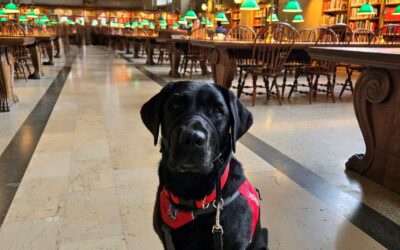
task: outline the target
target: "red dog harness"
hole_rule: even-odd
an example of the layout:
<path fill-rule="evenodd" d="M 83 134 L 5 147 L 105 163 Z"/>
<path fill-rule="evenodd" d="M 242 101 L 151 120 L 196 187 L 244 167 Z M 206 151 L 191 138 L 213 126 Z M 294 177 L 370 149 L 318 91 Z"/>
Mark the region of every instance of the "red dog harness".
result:
<path fill-rule="evenodd" d="M 180 205 L 180 199 L 170 192 L 164 187 L 160 194 L 160 210 L 162 219 L 166 225 L 173 229 L 176 229 L 185 225 L 194 220 L 198 215 L 205 214 L 203 211 L 209 208 L 210 204 L 216 199 L 216 190 L 214 189 L 212 193 L 201 200 L 195 202 L 197 210 L 188 211 L 177 208 L 176 205 Z M 259 218 L 259 197 L 257 191 L 252 186 L 248 180 L 245 180 L 241 185 L 237 191 L 232 196 L 225 199 L 224 206 L 226 206 L 238 196 L 241 195 L 245 198 L 252 211 L 252 227 L 250 241 L 252 240 L 257 222 Z M 229 174 L 230 164 L 228 163 L 222 176 L 221 181 L 221 190 L 225 185 Z"/>

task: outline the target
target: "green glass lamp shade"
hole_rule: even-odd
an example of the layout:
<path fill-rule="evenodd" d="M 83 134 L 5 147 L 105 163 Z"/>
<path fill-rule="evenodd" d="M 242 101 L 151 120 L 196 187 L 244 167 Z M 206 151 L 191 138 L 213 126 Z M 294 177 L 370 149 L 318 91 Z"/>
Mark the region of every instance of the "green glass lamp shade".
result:
<path fill-rule="evenodd" d="M 40 19 L 40 21 L 45 22 L 49 22 L 50 21 L 48 17 L 45 15 L 43 15 Z"/>
<path fill-rule="evenodd" d="M 19 18 L 19 21 L 22 22 L 26 22 L 28 20 L 26 16 L 25 15 L 21 15 Z"/>
<path fill-rule="evenodd" d="M 283 12 L 287 12 L 296 13 L 302 12 L 302 9 L 300 5 L 297 0 L 290 0 L 286 5 L 283 10 Z"/>
<path fill-rule="evenodd" d="M 14 13 L 18 13 L 20 12 L 17 6 L 12 2 L 8 3 L 5 7 L 4 10 L 7 14 Z"/>
<path fill-rule="evenodd" d="M 372 5 L 368 3 L 366 3 L 360 7 L 357 13 L 357 15 L 367 15 L 376 14 L 376 13 Z"/>
<path fill-rule="evenodd" d="M 207 23 L 207 27 L 211 28 L 215 25 L 210 21 L 208 21 Z"/>
<path fill-rule="evenodd" d="M 164 17 L 161 15 L 160 15 L 158 19 L 160 21 L 165 21 Z"/>
<path fill-rule="evenodd" d="M 68 18 L 65 16 L 61 16 L 59 20 L 60 23 L 63 23 L 68 21 Z"/>
<path fill-rule="evenodd" d="M 131 26 L 130 22 L 127 22 L 125 25 L 126 28 L 131 28 Z"/>
<path fill-rule="evenodd" d="M 149 25 L 149 21 L 147 19 L 143 19 L 141 23 L 142 24 L 145 26 Z"/>
<path fill-rule="evenodd" d="M 44 22 L 40 20 L 39 20 L 38 24 L 41 25 L 45 25 L 47 23 L 45 22 Z"/>
<path fill-rule="evenodd" d="M 131 28 L 137 28 L 138 26 L 138 22 L 137 21 L 133 21 L 131 25 Z"/>
<path fill-rule="evenodd" d="M 187 20 L 183 17 L 180 17 L 179 21 L 178 19 L 178 24 L 186 25 L 187 24 Z"/>
<path fill-rule="evenodd" d="M 38 16 L 36 12 L 32 9 L 28 12 L 27 17 L 30 18 L 37 18 Z"/>
<path fill-rule="evenodd" d="M 188 27 L 191 27 L 189 28 L 193 27 L 193 22 L 189 22 L 191 23 L 188 23 Z"/>
<path fill-rule="evenodd" d="M 226 19 L 226 15 L 222 12 L 219 12 L 215 18 L 216 21 L 224 21 Z"/>
<path fill-rule="evenodd" d="M 178 23 L 174 23 L 173 26 L 174 28 L 178 28 L 179 26 L 179 24 Z"/>
<path fill-rule="evenodd" d="M 276 16 L 278 15 L 274 13 L 273 15 L 272 13 L 272 17 L 271 16 L 270 14 L 267 18 L 267 22 L 270 22 L 271 20 L 271 18 L 272 18 L 272 22 L 278 22 L 279 20 L 278 16 Z"/>
<path fill-rule="evenodd" d="M 50 23 L 53 24 L 57 24 L 58 23 L 56 19 L 52 19 Z"/>
<path fill-rule="evenodd" d="M 6 17 L 6 15 L 7 15 L 3 9 L 0 9 L 0 17 Z"/>
<path fill-rule="evenodd" d="M 207 22 L 207 20 L 204 16 L 201 20 L 201 24 L 206 24 Z"/>
<path fill-rule="evenodd" d="M 260 9 L 258 4 L 257 4 L 256 0 L 245 0 L 242 4 L 240 8 L 240 10 L 258 10 Z"/>
<path fill-rule="evenodd" d="M 93 21 L 92 19 L 91 25 L 94 26 L 98 26 L 98 20 L 94 19 Z"/>
<path fill-rule="evenodd" d="M 75 23 L 71 20 L 67 20 L 67 24 L 70 25 L 74 25 Z"/>
<path fill-rule="evenodd" d="M 6 22 L 7 20 L 7 18 L 6 17 L 2 17 L 1 19 L 0 17 L 0 22 Z"/>
<path fill-rule="evenodd" d="M 144 23 L 139 23 L 138 26 L 139 29 L 142 29 L 144 25 L 142 24 Z"/>
<path fill-rule="evenodd" d="M 166 25 L 161 25 L 160 28 L 162 30 L 166 29 Z"/>
<path fill-rule="evenodd" d="M 21 24 L 22 25 L 26 25 L 28 23 L 26 21 L 22 21 Z"/>
<path fill-rule="evenodd" d="M 225 17 L 225 19 L 221 21 L 221 24 L 229 24 L 229 20 Z"/>
<path fill-rule="evenodd" d="M 398 5 L 392 14 L 393 15 L 400 15 L 400 5 Z"/>
<path fill-rule="evenodd" d="M 166 26 L 167 24 L 166 20 L 161 20 L 160 22 L 160 26 Z"/>
<path fill-rule="evenodd" d="M 300 14 L 296 14 L 298 15 L 295 15 L 292 21 L 294 23 L 300 23 L 304 22 L 304 19 L 302 15 Z"/>
<path fill-rule="evenodd" d="M 185 15 L 184 18 L 190 20 L 198 19 L 197 18 L 197 16 L 195 12 L 193 11 L 195 10 L 188 10 Z"/>
<path fill-rule="evenodd" d="M 149 29 L 155 29 L 155 28 L 154 24 L 150 23 L 149 25 Z"/>
<path fill-rule="evenodd" d="M 39 24 L 40 20 L 39 22 L 39 19 L 35 19 L 34 22 L 35 24 Z"/>

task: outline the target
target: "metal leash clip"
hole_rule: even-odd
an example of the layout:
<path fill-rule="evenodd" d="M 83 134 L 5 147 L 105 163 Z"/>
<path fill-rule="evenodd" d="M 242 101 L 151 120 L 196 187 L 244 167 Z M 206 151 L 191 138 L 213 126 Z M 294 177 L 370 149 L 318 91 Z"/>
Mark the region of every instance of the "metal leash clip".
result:
<path fill-rule="evenodd" d="M 214 201 L 213 206 L 216 207 L 216 216 L 215 225 L 213 225 L 212 229 L 212 233 L 220 233 L 222 236 L 223 232 L 223 228 L 220 223 L 220 212 L 222 208 L 223 204 L 223 200 L 221 199 L 222 200 L 218 202 L 216 206 Z"/>

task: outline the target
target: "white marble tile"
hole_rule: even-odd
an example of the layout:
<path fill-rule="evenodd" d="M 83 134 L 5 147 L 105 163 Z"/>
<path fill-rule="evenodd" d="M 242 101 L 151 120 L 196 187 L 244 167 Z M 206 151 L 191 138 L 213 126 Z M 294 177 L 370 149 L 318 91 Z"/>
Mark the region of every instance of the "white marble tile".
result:
<path fill-rule="evenodd" d="M 71 243 L 61 244 L 60 250 L 91 250 L 95 249 L 100 250 L 125 250 L 127 249 L 125 239 L 123 236 L 113 236 L 115 237 L 110 237 L 98 239 L 94 239 L 86 241 L 83 241 Z"/>
<path fill-rule="evenodd" d="M 24 180 L 35 179 L 39 178 L 62 177 L 68 177 L 69 175 L 72 154 L 71 151 L 57 151 L 53 152 L 51 151 L 40 152 L 40 151 L 34 154 L 24 175 Z"/>

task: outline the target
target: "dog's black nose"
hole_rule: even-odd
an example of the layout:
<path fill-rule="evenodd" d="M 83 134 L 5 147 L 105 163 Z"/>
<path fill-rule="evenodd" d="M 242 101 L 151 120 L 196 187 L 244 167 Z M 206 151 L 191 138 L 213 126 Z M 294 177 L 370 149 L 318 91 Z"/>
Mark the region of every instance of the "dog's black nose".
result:
<path fill-rule="evenodd" d="M 180 135 L 180 144 L 184 146 L 199 147 L 201 147 L 205 145 L 206 141 L 206 134 L 203 132 L 199 130 L 183 130 Z"/>

